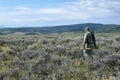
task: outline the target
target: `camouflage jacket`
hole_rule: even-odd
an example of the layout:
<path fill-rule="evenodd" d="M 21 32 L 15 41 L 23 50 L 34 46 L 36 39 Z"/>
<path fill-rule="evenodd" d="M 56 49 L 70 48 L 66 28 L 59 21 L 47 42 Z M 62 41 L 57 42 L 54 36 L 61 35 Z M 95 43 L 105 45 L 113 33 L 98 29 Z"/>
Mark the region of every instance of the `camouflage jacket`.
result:
<path fill-rule="evenodd" d="M 89 45 L 94 44 L 94 40 L 92 34 L 92 32 L 86 32 L 84 36 L 83 45 L 84 47 L 91 48 L 91 46 Z"/>

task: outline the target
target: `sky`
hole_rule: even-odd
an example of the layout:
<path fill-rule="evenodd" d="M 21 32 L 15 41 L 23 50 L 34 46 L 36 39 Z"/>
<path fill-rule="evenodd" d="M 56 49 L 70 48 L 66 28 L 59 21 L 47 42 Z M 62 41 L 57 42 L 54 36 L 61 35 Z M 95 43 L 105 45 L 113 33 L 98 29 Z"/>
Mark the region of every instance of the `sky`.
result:
<path fill-rule="evenodd" d="M 0 0 L 0 28 L 1 26 L 14 27 L 38 27 L 62 25 L 76 24 L 83 23 L 94 23 L 111 24 L 120 24 L 120 0 Z"/>

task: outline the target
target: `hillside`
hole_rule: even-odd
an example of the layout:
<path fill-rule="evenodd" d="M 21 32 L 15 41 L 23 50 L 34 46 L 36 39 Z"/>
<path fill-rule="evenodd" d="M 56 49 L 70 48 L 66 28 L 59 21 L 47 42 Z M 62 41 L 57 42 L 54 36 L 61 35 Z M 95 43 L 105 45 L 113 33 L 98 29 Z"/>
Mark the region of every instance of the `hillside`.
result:
<path fill-rule="evenodd" d="M 0 34 L 9 34 L 17 32 L 22 32 L 26 34 L 32 34 L 47 33 L 56 33 L 71 32 L 80 32 L 84 31 L 85 26 L 86 27 L 89 27 L 96 32 L 120 32 L 120 25 L 111 25 L 99 24 L 91 23 L 87 23 L 85 24 L 80 24 L 66 25 L 57 26 L 45 27 L 28 27 L 14 28 L 8 28 L 0 29 Z"/>

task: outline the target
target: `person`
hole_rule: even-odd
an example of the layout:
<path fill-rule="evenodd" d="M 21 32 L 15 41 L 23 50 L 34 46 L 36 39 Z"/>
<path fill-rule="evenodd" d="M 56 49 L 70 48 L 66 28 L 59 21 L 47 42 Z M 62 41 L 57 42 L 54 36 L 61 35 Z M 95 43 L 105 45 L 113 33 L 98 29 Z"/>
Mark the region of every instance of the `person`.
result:
<path fill-rule="evenodd" d="M 97 47 L 96 46 L 96 42 L 95 39 L 94 32 L 90 31 L 90 28 L 88 27 L 85 28 L 85 33 L 82 46 L 83 48 L 83 53 L 84 57 L 87 62 L 88 63 L 92 63 L 93 61 L 93 55 L 92 57 L 93 53 L 93 48 Z"/>

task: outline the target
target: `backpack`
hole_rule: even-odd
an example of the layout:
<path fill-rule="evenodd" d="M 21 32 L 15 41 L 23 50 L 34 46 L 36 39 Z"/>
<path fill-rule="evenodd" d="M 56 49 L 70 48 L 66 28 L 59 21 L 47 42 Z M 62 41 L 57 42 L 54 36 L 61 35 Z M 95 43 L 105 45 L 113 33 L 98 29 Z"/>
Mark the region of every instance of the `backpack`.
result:
<path fill-rule="evenodd" d="M 95 49 L 96 47 L 96 41 L 93 29 L 91 32 L 91 34 L 93 39 L 94 45 Z"/>

